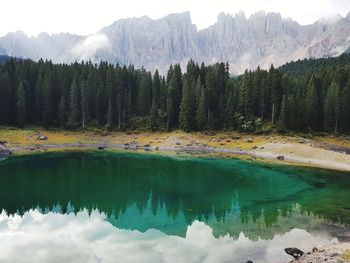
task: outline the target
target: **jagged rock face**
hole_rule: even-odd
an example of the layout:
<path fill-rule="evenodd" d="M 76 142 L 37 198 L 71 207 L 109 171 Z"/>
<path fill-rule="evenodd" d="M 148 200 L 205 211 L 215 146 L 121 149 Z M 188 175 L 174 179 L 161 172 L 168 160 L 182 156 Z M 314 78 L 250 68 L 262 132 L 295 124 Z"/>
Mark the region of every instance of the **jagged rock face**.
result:
<path fill-rule="evenodd" d="M 336 56 L 344 52 L 350 45 L 350 14 L 344 18 L 340 17 L 333 21 L 319 21 L 311 25 L 303 26 L 290 19 L 283 19 L 280 14 L 259 12 L 248 18 L 241 12 L 233 16 L 221 13 L 216 23 L 206 29 L 198 31 L 196 26 L 192 24 L 189 12 L 173 14 L 158 20 L 153 20 L 147 17 L 120 20 L 92 35 L 82 36 L 72 35 L 67 33 L 63 34 L 50 35 L 43 33 L 34 38 L 30 38 L 20 32 L 10 33 L 0 39 L 0 54 L 30 58 L 36 60 L 41 58 L 50 59 L 56 62 L 70 62 L 90 59 L 94 62 L 106 60 L 112 63 L 133 64 L 137 67 L 144 67 L 149 70 L 159 69 L 164 73 L 170 64 L 179 63 L 184 66 L 190 58 L 199 62 L 211 63 L 219 61 L 226 61 L 230 63 L 231 72 L 235 74 L 241 73 L 246 69 L 255 69 L 258 65 L 262 68 L 267 68 L 272 64 L 278 66 L 292 60 L 314 57 Z"/>
<path fill-rule="evenodd" d="M 136 19 L 128 19 L 120 20 L 108 27 L 102 29 L 99 33 L 107 36 L 110 42 L 110 53 L 108 58 L 113 57 L 113 62 L 119 62 L 123 64 L 133 64 L 137 67 L 144 66 L 149 69 L 162 68 L 167 68 L 171 63 L 178 62 L 183 62 L 190 58 L 198 58 L 197 49 L 197 28 L 191 23 L 191 19 L 189 13 L 182 13 L 184 14 L 171 15 L 156 21 L 147 17 L 143 17 Z"/>

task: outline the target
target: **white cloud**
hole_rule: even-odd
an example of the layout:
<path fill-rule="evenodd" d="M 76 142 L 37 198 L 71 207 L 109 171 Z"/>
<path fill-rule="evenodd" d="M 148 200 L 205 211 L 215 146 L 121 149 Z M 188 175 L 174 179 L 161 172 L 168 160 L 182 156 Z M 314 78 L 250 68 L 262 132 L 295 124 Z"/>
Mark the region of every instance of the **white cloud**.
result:
<path fill-rule="evenodd" d="M 22 216 L 7 216 L 4 211 L 0 215 L 0 262 L 79 262 L 204 262 L 244 262 L 250 257 L 255 262 L 265 262 L 286 261 L 290 258 L 284 253 L 283 248 L 290 246 L 297 246 L 301 249 L 311 249 L 314 245 L 329 244 L 330 240 L 324 237 L 312 235 L 303 230 L 295 229 L 282 235 L 275 235 L 273 239 L 252 241 L 245 237 L 242 232 L 236 241 L 228 236 L 214 238 L 211 228 L 203 223 L 196 221 L 188 227 L 185 238 L 167 235 L 157 230 L 151 229 L 143 233 L 138 231 L 124 230 L 116 228 L 106 221 L 105 215 L 94 211 L 89 215 L 87 211 L 80 212 L 76 215 L 72 213 L 63 215 L 54 213 L 42 214 L 36 210 L 31 210 Z"/>
<path fill-rule="evenodd" d="M 177 12 L 190 11 L 194 22 L 200 28 L 206 27 L 211 24 L 214 23 L 219 12 L 224 12 L 233 14 L 241 10 L 245 11 L 248 16 L 252 13 L 261 10 L 280 12 L 284 16 L 293 18 L 303 24 L 311 23 L 320 18 L 332 16 L 339 14 L 343 16 L 350 10 L 350 1 L 346 0 L 264 0 L 203 0 L 199 2 L 196 0 L 130 0 L 126 1 L 108 0 L 101 0 L 97 1 L 93 0 L 53 0 L 49 1 L 45 0 L 5 0 L 1 2 L 0 31 L 0 36 L 5 34 L 10 31 L 22 30 L 28 34 L 37 34 L 44 31 L 49 33 L 68 32 L 86 35 L 97 32 L 100 28 L 110 24 L 117 19 L 131 17 L 136 17 L 147 15 L 153 18 L 159 18 L 171 13 Z"/>
<path fill-rule="evenodd" d="M 86 60 L 92 57 L 96 54 L 96 52 L 103 49 L 107 49 L 109 46 L 109 41 L 106 35 L 102 34 L 95 34 L 89 36 L 85 39 L 77 44 L 72 48 L 72 52 L 75 58 L 80 61 L 81 60 Z"/>

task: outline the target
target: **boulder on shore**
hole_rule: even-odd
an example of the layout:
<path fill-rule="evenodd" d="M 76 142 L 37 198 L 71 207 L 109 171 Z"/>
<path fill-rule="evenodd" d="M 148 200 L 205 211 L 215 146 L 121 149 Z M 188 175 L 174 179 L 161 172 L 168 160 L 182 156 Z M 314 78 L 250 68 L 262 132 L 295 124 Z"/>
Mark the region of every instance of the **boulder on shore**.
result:
<path fill-rule="evenodd" d="M 297 259 L 301 257 L 304 253 L 304 252 L 297 248 L 286 248 L 284 249 L 286 253 L 294 257 L 294 259 Z"/>
<path fill-rule="evenodd" d="M 37 140 L 46 140 L 49 138 L 47 136 L 43 135 L 38 135 L 37 138 Z"/>

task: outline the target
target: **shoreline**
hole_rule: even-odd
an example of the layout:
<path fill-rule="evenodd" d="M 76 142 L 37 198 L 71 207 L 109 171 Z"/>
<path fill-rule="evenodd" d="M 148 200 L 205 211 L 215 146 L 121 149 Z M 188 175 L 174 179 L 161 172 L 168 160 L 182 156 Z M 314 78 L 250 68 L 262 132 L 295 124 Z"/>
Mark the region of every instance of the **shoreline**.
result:
<path fill-rule="evenodd" d="M 0 129 L 0 150 L 9 150 L 16 156 L 48 152 L 104 150 L 108 151 L 119 150 L 126 152 L 149 152 L 153 154 L 190 154 L 196 157 L 234 158 L 256 162 L 288 166 L 307 167 L 350 172 L 350 138 L 318 137 L 310 139 L 294 136 L 272 135 L 256 135 L 236 133 L 223 133 L 211 134 L 175 132 L 160 132 L 156 133 L 146 132 L 135 133 L 117 132 L 102 133 L 98 132 L 83 132 L 5 129 Z M 304 255 L 298 259 L 292 259 L 288 262 L 304 263 L 313 262 L 332 262 L 336 263 L 343 262 L 350 262 L 350 243 L 348 239 L 344 240 L 339 239 L 336 244 L 317 248 L 317 251 L 305 251 Z M 0 154 L 0 161 L 7 156 Z M 44 139 L 37 139 L 42 135 Z"/>
<path fill-rule="evenodd" d="M 275 135 L 255 135 L 232 132 L 210 133 L 186 133 L 178 131 L 172 132 L 106 132 L 86 131 L 82 132 L 37 130 L 25 130 L 0 128 L 0 141 L 5 142 L 0 145 L 0 153 L 7 149 L 16 155 L 46 151 L 60 151 L 101 149 L 131 151 L 135 150 L 148 152 L 161 153 L 167 152 L 211 156 L 243 159 L 247 160 L 305 167 L 309 167 L 350 172 L 350 137 L 340 139 L 333 137 L 318 137 L 310 139 L 295 136 Z M 39 136 L 44 136 L 43 140 L 38 140 Z"/>

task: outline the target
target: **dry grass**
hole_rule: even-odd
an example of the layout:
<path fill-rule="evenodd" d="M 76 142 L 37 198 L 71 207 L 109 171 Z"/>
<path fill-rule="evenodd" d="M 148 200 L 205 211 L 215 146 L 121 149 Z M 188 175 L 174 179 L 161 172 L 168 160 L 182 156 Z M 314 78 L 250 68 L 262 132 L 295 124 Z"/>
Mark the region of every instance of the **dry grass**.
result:
<path fill-rule="evenodd" d="M 347 250 L 343 252 L 341 256 L 342 260 L 344 260 L 346 262 L 350 262 L 350 250 Z"/>
<path fill-rule="evenodd" d="M 229 148 L 237 150 L 241 150 L 252 153 L 259 160 L 267 160 L 275 162 L 278 155 L 282 155 L 286 157 L 285 163 L 292 163 L 333 169 L 350 170 L 350 156 L 323 149 L 317 146 L 320 142 L 343 147 L 350 147 L 349 138 L 344 138 L 330 136 L 326 137 L 315 137 L 310 140 L 306 140 L 300 137 L 293 136 L 271 135 L 255 135 L 232 132 L 221 132 L 213 134 L 206 134 L 198 132 L 187 133 L 182 131 L 162 132 L 106 132 L 97 130 L 83 131 L 75 131 L 45 130 L 36 128 L 28 129 L 17 129 L 0 127 L 0 140 L 7 141 L 9 146 L 17 147 L 19 152 L 22 153 L 20 146 L 45 145 L 43 144 L 58 145 L 70 143 L 106 143 L 121 144 L 135 142 L 140 145 L 144 145 L 148 144 L 154 147 L 159 146 L 166 148 L 182 147 L 187 145 L 198 146 L 196 147 L 205 145 L 216 148 Z M 205 154 L 210 157 L 235 158 L 255 160 L 253 156 L 236 156 L 232 154 L 215 153 Z M 48 140 L 41 141 L 36 139 L 38 134 L 47 136 Z M 49 151 L 63 151 L 67 149 L 55 149 L 53 148 Z M 305 142 L 302 144 L 298 143 L 301 139 Z M 248 138 L 252 139 L 252 142 L 248 142 Z"/>

